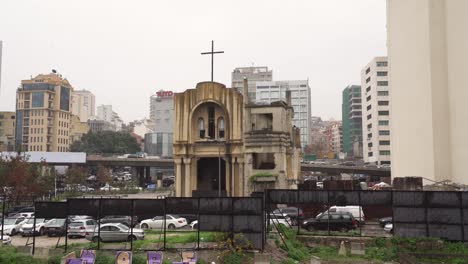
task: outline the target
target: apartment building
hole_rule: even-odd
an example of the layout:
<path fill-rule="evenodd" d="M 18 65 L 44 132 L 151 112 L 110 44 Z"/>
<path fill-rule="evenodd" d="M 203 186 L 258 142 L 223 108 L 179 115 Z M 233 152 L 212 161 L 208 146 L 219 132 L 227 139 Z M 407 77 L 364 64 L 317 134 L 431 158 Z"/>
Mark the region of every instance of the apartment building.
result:
<path fill-rule="evenodd" d="M 119 115 L 112 109 L 112 105 L 101 105 L 97 107 L 97 120 L 100 120 L 105 121 L 112 124 L 115 130 L 113 131 L 119 131 L 122 129 L 123 121 Z M 110 126 L 105 125 L 107 130 Z"/>
<path fill-rule="evenodd" d="M 256 95 L 256 83 L 260 81 L 273 81 L 273 75 L 272 70 L 269 70 L 268 67 L 263 66 L 261 67 L 257 67 L 251 66 L 253 67 L 239 67 L 234 69 L 231 76 L 232 78 L 232 83 L 231 87 L 235 89 L 241 93 L 243 93 L 243 82 L 244 78 L 247 78 L 248 84 L 248 88 L 249 98 L 253 101 L 255 101 Z"/>
<path fill-rule="evenodd" d="M 342 121 L 343 143 L 343 152 L 350 156 L 358 157 L 362 157 L 362 148 L 363 144 L 362 131 L 362 109 L 361 86 L 357 85 L 349 85 L 343 90 L 342 95 Z"/>
<path fill-rule="evenodd" d="M 15 137 L 15 120 L 16 120 L 15 116 L 16 116 L 15 112 L 2 111 L 1 113 L 0 111 L 0 151 L 13 151 L 15 145 L 14 141 Z"/>
<path fill-rule="evenodd" d="M 71 97 L 73 92 L 73 88 L 67 79 L 64 78 L 54 70 L 49 74 L 40 74 L 33 78 L 21 81 L 21 86 L 17 89 L 16 100 L 16 144 L 17 150 L 30 151 L 65 152 L 69 151 L 70 144 L 71 112 Z"/>
<path fill-rule="evenodd" d="M 72 114 L 78 116 L 79 120 L 82 122 L 87 122 L 89 118 L 95 116 L 96 114 L 95 97 L 93 93 L 87 90 L 77 90 L 73 92 L 72 99 Z"/>
<path fill-rule="evenodd" d="M 362 127 L 364 142 L 364 151 L 363 156 L 365 162 L 374 163 L 379 165 L 391 163 L 390 136 L 390 102 L 388 80 L 388 62 L 387 57 L 374 57 L 361 71 L 361 85 L 363 116 Z"/>

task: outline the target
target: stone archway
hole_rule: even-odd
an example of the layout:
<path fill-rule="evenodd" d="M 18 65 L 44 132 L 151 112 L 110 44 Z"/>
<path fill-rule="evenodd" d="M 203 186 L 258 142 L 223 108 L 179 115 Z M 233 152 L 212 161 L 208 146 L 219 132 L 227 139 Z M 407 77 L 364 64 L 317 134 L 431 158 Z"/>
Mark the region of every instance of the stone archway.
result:
<path fill-rule="evenodd" d="M 219 187 L 219 178 L 221 178 L 221 190 L 223 194 L 226 192 L 226 162 L 224 159 L 214 158 L 200 158 L 197 162 L 197 191 L 201 192 L 205 192 L 209 193 L 214 194 L 218 193 Z"/>

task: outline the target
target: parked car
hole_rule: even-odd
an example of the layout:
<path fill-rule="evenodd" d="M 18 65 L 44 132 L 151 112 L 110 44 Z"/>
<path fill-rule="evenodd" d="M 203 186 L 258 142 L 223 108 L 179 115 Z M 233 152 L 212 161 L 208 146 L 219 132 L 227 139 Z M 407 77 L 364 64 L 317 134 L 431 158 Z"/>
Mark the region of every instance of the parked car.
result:
<path fill-rule="evenodd" d="M 379 219 L 379 223 L 381 227 L 386 227 L 384 226 L 390 223 L 393 223 L 393 218 L 391 217 L 384 217 Z"/>
<path fill-rule="evenodd" d="M 144 232 L 142 229 L 134 228 L 132 231 L 128 226 L 118 223 L 109 223 L 100 226 L 100 231 L 97 226 L 92 232 L 87 232 L 85 238 L 93 242 L 104 241 L 123 241 L 140 240 L 144 240 Z"/>
<path fill-rule="evenodd" d="M 29 220 L 29 218 L 33 218 L 35 213 L 33 212 L 22 212 L 24 213 L 20 213 L 16 216 L 28 218 Z"/>
<path fill-rule="evenodd" d="M 192 230 L 197 229 L 198 229 L 198 220 L 196 220 L 192 222 L 191 221 L 190 226 Z"/>
<path fill-rule="evenodd" d="M 113 223 L 121 223 L 129 227 L 134 226 L 138 223 L 136 216 L 133 218 L 133 222 L 131 216 L 115 215 L 111 215 L 109 216 L 105 216 L 104 218 L 100 219 L 100 223 L 102 224 Z"/>
<path fill-rule="evenodd" d="M 34 222 L 34 218 L 29 218 L 25 224 L 24 223 L 20 229 L 20 231 L 22 236 L 37 235 L 41 235 L 41 236 L 45 234 L 45 230 L 44 226 L 48 221 L 44 218 L 36 218 L 35 221 L 35 228 L 33 232 Z"/>
<path fill-rule="evenodd" d="M 2 242 L 3 246 L 7 246 L 11 245 L 11 242 L 12 240 L 10 236 L 4 234 L 3 236 L 3 240 Z"/>
<path fill-rule="evenodd" d="M 9 217 L 14 217 L 22 213 L 34 213 L 35 209 L 34 207 L 24 207 L 18 206 L 20 207 L 14 207 L 14 210 L 9 213 L 8 216 Z"/>
<path fill-rule="evenodd" d="M 358 221 L 354 218 L 352 214 L 348 212 L 336 212 L 332 213 L 324 213 L 320 214 L 315 218 L 310 218 L 303 221 L 302 227 L 309 231 L 316 230 L 314 229 L 321 230 L 328 230 L 328 229 L 336 231 L 346 232 L 349 230 L 356 229 L 358 226 Z"/>
<path fill-rule="evenodd" d="M 69 223 L 80 220 L 86 220 L 93 219 L 93 217 L 92 216 L 84 215 L 69 215 L 67 219 L 68 223 Z"/>
<path fill-rule="evenodd" d="M 22 226 L 24 224 L 28 221 L 27 220 L 25 217 L 17 217 L 15 218 L 7 218 L 4 220 L 4 224 L 3 229 L 4 234 L 8 235 L 13 236 L 18 233 L 19 233 Z M 0 228 L 1 230 L 1 225 Z"/>
<path fill-rule="evenodd" d="M 168 187 L 174 184 L 175 182 L 175 177 L 166 177 L 162 179 L 162 186 L 164 187 Z"/>
<path fill-rule="evenodd" d="M 163 216 L 157 216 L 153 218 L 141 221 L 140 226 L 143 229 L 162 229 L 164 225 L 164 220 Z M 180 217 L 177 215 L 166 215 L 166 228 L 169 229 L 173 229 L 180 228 L 187 225 L 187 220 L 184 218 Z"/>
<path fill-rule="evenodd" d="M 275 214 L 281 215 L 281 214 L 289 216 L 292 222 L 292 225 L 297 225 L 297 223 L 303 220 L 303 216 L 304 216 L 303 212 L 301 208 L 293 207 L 288 207 L 284 208 L 280 208 L 273 211 L 272 213 Z"/>
<path fill-rule="evenodd" d="M 384 230 L 389 233 L 393 234 L 393 223 L 389 223 L 385 225 Z"/>
<path fill-rule="evenodd" d="M 71 222 L 68 226 L 68 238 L 81 237 L 85 237 L 87 232 L 91 232 L 92 233 L 97 225 L 96 221 L 92 219 L 84 219 L 82 220 L 78 220 Z"/>
<path fill-rule="evenodd" d="M 332 213 L 339 212 L 348 212 L 352 214 L 355 219 L 360 223 L 358 224 L 365 224 L 365 216 L 361 206 L 331 206 L 330 209 L 322 213 L 328 213 L 328 212 Z"/>
<path fill-rule="evenodd" d="M 66 219 L 52 219 L 44 225 L 44 230 L 45 234 L 49 237 L 56 235 L 57 236 L 61 236 L 65 235 L 66 231 L 65 227 L 66 225 Z"/>
<path fill-rule="evenodd" d="M 113 187 L 108 184 L 107 184 L 99 189 L 102 191 L 119 191 L 120 189 L 121 188 L 115 187 Z"/>
<path fill-rule="evenodd" d="M 340 164 L 343 166 L 355 166 L 357 165 L 353 162 L 351 161 L 347 161 Z"/>

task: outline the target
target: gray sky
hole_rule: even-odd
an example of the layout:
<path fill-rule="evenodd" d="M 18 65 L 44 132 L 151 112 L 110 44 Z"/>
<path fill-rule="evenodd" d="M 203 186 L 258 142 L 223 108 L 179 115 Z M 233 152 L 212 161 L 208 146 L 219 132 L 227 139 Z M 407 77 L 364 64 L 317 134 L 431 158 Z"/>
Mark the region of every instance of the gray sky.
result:
<path fill-rule="evenodd" d="M 2 80 L 0 95 L 0 110 L 13 111 L 15 106 L 15 91 L 21 80 L 56 69 L 77 89 L 87 89 L 96 94 L 96 104 L 111 104 L 126 122 L 149 116 L 149 96 L 161 89 L 179 91 L 194 87 L 196 82 L 210 80 L 210 58 L 199 54 L 210 49 L 210 41 L 215 39 L 215 49 L 225 50 L 225 54 L 215 56 L 215 80 L 230 86 L 231 72 L 235 67 L 257 65 L 272 68 L 274 80 L 308 79 L 312 92 L 312 114 L 328 118 L 341 119 L 341 91 L 347 84 L 360 84 L 360 70 L 372 57 L 386 55 L 385 0 L 340 0 L 270 1 L 242 0 L 230 1 L 200 0 L 196 1 L 90 0 L 71 1 L 55 0 L 16 0 L 1 2 L 0 7 L 0 38 L 3 42 Z"/>

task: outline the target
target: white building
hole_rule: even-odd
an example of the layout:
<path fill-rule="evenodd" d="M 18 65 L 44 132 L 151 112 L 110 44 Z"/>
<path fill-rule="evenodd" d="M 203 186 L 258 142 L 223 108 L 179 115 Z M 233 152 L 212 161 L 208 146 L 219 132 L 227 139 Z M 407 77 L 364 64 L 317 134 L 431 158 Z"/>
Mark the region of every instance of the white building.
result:
<path fill-rule="evenodd" d="M 99 120 L 103 120 L 111 123 L 115 126 L 116 130 L 116 131 L 120 131 L 122 129 L 123 121 L 117 113 L 112 110 L 112 105 L 101 105 L 97 107 L 97 119 Z"/>
<path fill-rule="evenodd" d="M 389 77 L 391 105 L 392 177 L 419 176 L 438 181 L 447 179 L 455 182 L 467 184 L 468 180 L 465 164 L 468 159 L 468 89 L 466 84 L 468 53 L 468 17 L 465 13 L 468 9 L 468 0 L 415 0 L 407 1 L 387 0 L 387 30 L 389 66 Z"/>
<path fill-rule="evenodd" d="M 362 106 L 362 122 L 363 144 L 363 157 L 365 162 L 374 163 L 379 165 L 391 163 L 390 136 L 390 117 L 391 113 L 390 108 L 390 102 L 388 80 L 388 62 L 387 57 L 374 57 L 361 71 L 361 84 Z"/>
<path fill-rule="evenodd" d="M 150 118 L 154 124 L 154 132 L 172 133 L 174 124 L 174 112 L 173 91 L 164 91 L 162 90 L 153 95 L 150 98 Z"/>
<path fill-rule="evenodd" d="M 310 138 L 311 128 L 311 95 L 310 88 L 308 84 L 308 80 L 292 80 L 290 81 L 256 82 L 256 102 L 261 103 L 269 103 L 280 100 L 286 100 L 285 93 L 287 90 L 291 91 L 291 99 L 294 112 L 293 125 L 300 128 L 301 136 L 301 144 L 303 148 L 311 142 Z M 251 98 L 249 100 L 254 101 Z"/>
<path fill-rule="evenodd" d="M 339 154 L 343 152 L 343 139 L 342 126 L 342 122 L 340 121 L 336 121 L 331 124 L 331 147 L 330 151 L 334 153 L 338 156 Z"/>
<path fill-rule="evenodd" d="M 73 92 L 72 101 L 72 114 L 78 116 L 81 122 L 87 122 L 89 118 L 96 115 L 95 106 L 95 98 L 94 94 L 89 91 L 85 90 L 76 90 Z"/>
<path fill-rule="evenodd" d="M 145 118 L 141 120 L 134 120 L 136 121 L 132 122 L 133 130 L 134 133 L 143 138 L 145 137 L 145 134 L 155 132 L 153 131 L 154 127 L 153 120 Z"/>
<path fill-rule="evenodd" d="M 243 93 L 243 82 L 244 78 L 247 78 L 249 95 L 250 100 L 255 101 L 256 93 L 256 83 L 260 81 L 273 81 L 273 74 L 271 70 L 268 70 L 268 67 L 263 66 L 261 67 L 257 67 L 251 66 L 253 67 L 243 67 L 235 68 L 232 74 L 232 85 L 231 87 L 236 89 L 241 93 Z"/>

